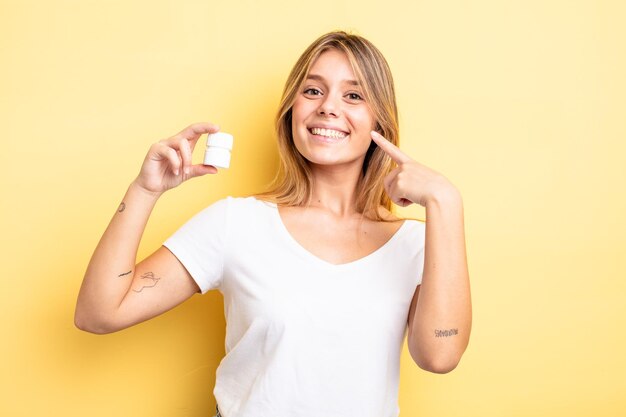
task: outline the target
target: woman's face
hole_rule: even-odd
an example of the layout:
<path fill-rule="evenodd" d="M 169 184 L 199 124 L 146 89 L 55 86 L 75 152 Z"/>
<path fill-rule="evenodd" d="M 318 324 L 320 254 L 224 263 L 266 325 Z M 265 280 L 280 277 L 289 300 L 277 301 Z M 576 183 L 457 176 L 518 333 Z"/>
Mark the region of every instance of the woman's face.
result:
<path fill-rule="evenodd" d="M 365 155 L 371 142 L 370 131 L 374 129 L 375 121 L 369 105 L 365 102 L 362 88 L 357 81 L 347 56 L 339 50 L 331 49 L 322 53 L 313 64 L 307 77 L 292 106 L 292 130 L 294 143 L 299 152 L 312 164 L 323 165 L 352 165 L 361 169 Z"/>

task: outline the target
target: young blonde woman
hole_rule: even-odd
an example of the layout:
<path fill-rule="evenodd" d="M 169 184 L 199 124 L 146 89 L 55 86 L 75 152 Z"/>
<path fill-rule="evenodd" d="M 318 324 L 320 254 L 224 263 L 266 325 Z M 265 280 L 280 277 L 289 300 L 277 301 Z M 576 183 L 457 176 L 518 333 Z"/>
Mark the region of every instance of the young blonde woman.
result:
<path fill-rule="evenodd" d="M 135 266 L 137 249 L 149 215 L 161 194 L 191 178 L 218 172 L 214 167 L 191 164 L 191 154 L 200 135 L 220 130 L 214 123 L 197 123 L 150 147 L 137 178 L 132 183 L 93 254 L 78 297 L 75 321 L 78 328 L 98 334 L 117 331 L 159 315 L 198 293 L 216 289 L 223 293 L 227 324 L 226 353 L 217 370 L 214 393 L 221 417 L 397 417 L 400 355 L 405 334 L 411 356 L 420 369 L 443 374 L 455 368 L 468 345 L 471 326 L 470 289 L 465 250 L 462 199 L 458 190 L 442 175 L 413 160 L 398 148 L 398 119 L 392 77 L 384 57 L 368 40 L 355 35 L 334 31 L 317 39 L 300 57 L 287 81 L 276 122 L 281 168 L 270 191 L 251 197 L 231 197 L 215 202 L 188 221 L 155 252 Z M 425 206 L 427 221 L 403 220 L 391 214 L 391 202 L 403 206 L 414 204 Z"/>

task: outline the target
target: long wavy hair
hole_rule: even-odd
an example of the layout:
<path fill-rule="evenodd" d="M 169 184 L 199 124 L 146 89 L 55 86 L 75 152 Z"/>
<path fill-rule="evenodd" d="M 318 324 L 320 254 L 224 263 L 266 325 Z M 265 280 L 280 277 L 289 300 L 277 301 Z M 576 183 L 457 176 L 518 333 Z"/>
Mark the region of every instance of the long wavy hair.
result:
<path fill-rule="evenodd" d="M 298 151 L 293 141 L 292 130 L 292 106 L 315 60 L 324 52 L 330 49 L 336 49 L 346 54 L 357 80 L 362 87 L 365 100 L 369 105 L 376 121 L 376 131 L 398 147 L 399 141 L 399 132 L 398 117 L 393 78 L 387 62 L 381 53 L 371 42 L 360 36 L 342 31 L 334 31 L 321 36 L 308 47 L 296 62 L 286 82 L 275 122 L 280 160 L 279 169 L 268 191 L 255 195 L 259 199 L 287 206 L 306 206 L 311 202 L 313 177 L 308 162 Z M 383 179 L 395 166 L 392 160 L 372 141 L 365 157 L 360 178 L 357 183 L 357 194 L 356 209 L 366 217 L 378 221 L 384 221 L 379 212 L 379 205 L 391 211 L 391 201 L 384 189 Z"/>

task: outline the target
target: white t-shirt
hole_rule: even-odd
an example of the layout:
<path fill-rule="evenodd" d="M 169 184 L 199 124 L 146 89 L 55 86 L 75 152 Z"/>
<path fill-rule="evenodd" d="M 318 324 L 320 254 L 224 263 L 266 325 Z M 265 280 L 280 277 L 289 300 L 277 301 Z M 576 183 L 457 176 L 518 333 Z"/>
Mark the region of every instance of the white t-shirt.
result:
<path fill-rule="evenodd" d="M 425 224 L 414 220 L 406 220 L 388 242 L 371 254 L 350 263 L 335 265 L 320 259 L 302 247 L 289 233 L 281 219 L 275 204 L 258 200 L 254 197 L 240 198 L 227 197 L 196 214 L 163 244 L 183 263 L 203 293 L 216 288 L 223 294 L 226 323 L 225 356 L 217 369 L 214 394 L 223 417 L 398 417 L 398 392 L 400 356 L 406 332 L 409 307 L 417 285 L 421 284 L 424 259 Z"/>

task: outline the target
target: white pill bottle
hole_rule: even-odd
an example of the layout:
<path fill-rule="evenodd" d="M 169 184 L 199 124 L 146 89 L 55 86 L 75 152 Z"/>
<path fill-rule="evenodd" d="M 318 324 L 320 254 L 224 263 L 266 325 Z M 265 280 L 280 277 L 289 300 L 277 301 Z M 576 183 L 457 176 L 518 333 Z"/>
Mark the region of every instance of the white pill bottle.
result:
<path fill-rule="evenodd" d="M 229 168 L 233 143 L 233 136 L 227 133 L 221 132 L 218 132 L 207 135 L 206 149 L 204 159 L 204 165 L 209 165 L 221 168 Z"/>

